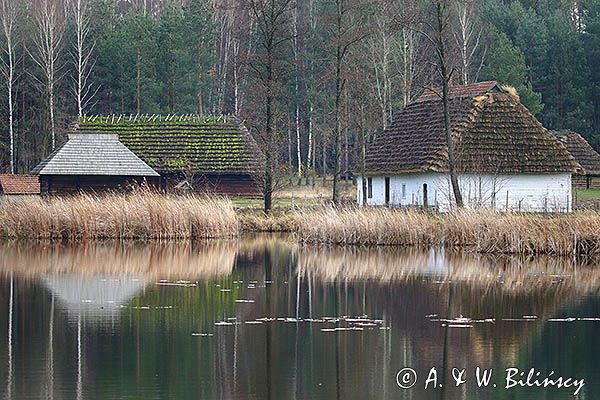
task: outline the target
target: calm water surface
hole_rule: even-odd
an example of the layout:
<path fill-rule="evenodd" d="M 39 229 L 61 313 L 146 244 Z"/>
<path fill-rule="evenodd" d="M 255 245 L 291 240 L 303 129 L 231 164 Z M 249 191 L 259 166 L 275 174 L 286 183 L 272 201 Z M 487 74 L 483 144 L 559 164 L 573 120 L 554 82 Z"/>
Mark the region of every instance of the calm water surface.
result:
<path fill-rule="evenodd" d="M 548 258 L 528 259 L 453 254 L 439 250 L 307 248 L 297 246 L 287 237 L 258 237 L 198 244 L 102 244 L 83 246 L 42 246 L 7 244 L 0 246 L 0 397 L 12 399 L 483 399 L 600 399 L 600 274 L 595 263 L 577 264 L 571 261 Z M 573 388 L 505 388 L 505 369 L 513 367 L 525 372 L 534 367 L 543 380 L 549 373 L 586 380 L 577 398 Z M 413 367 L 419 379 L 411 390 L 400 389 L 395 381 L 399 369 Z M 474 375 L 476 367 L 494 369 L 489 387 L 478 388 Z M 466 384 L 453 388 L 452 368 L 465 368 Z M 431 367 L 436 367 L 439 388 L 423 389 Z M 466 320 L 443 321 L 460 317 Z"/>

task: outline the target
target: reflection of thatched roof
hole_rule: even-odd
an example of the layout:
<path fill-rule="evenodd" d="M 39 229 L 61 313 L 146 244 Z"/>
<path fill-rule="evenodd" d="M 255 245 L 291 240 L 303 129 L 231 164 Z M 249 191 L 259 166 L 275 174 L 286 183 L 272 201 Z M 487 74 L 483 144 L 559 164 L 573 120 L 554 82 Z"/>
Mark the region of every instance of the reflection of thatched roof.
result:
<path fill-rule="evenodd" d="M 109 116 L 101 117 L 82 117 L 76 131 L 82 133 L 117 134 L 121 142 L 158 172 L 176 172 L 189 169 L 199 173 L 212 174 L 252 174 L 259 170 L 262 159 L 262 154 L 256 142 L 242 123 L 234 118 L 193 116 L 189 117 L 177 116 L 172 117 L 156 116 L 151 117 L 135 116 Z"/>
<path fill-rule="evenodd" d="M 600 175 L 600 154 L 593 149 L 593 148 L 582 136 L 575 132 L 568 130 L 562 131 L 552 131 L 566 147 L 567 149 L 583 169 L 583 174 L 594 175 Z"/>
<path fill-rule="evenodd" d="M 585 294 L 597 291 L 600 287 L 600 273 L 597 269 L 580 265 L 571 258 L 541 256 L 529 258 L 510 256 L 500 256 L 496 257 L 460 252 L 447 252 L 442 249 L 425 250 L 413 248 L 378 247 L 372 248 L 351 247 L 347 248 L 319 248 L 301 247 L 298 254 L 299 275 L 310 275 L 326 281 L 341 279 L 352 281 L 361 281 L 366 280 L 383 283 L 400 282 L 416 279 L 431 278 L 446 282 L 458 282 L 485 289 L 497 288 L 507 293 L 521 294 L 547 291 Z"/>
<path fill-rule="evenodd" d="M 457 162 L 460 171 L 476 173 L 531 173 L 574 172 L 578 167 L 577 163 L 555 136 L 548 132 L 534 116 L 512 94 L 501 92 L 490 92 L 477 96 L 459 96 L 450 98 L 450 115 L 451 127 L 456 145 Z M 389 128 L 376 138 L 368 150 L 366 158 L 366 169 L 368 173 L 394 173 L 427 171 L 444 172 L 448 171 L 447 149 L 444 131 L 443 104 L 439 97 L 433 97 L 410 104 L 398 114 Z"/>

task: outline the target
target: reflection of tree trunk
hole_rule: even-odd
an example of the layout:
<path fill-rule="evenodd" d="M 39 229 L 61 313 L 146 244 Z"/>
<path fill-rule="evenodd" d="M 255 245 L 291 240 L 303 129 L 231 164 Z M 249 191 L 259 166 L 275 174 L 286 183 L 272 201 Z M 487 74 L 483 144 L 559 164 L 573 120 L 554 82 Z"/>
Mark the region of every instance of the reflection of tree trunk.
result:
<path fill-rule="evenodd" d="M 442 363 L 442 376 L 441 381 L 442 385 L 440 393 L 440 400 L 444 400 L 446 387 L 450 384 L 446 382 L 447 377 L 447 373 L 448 351 L 449 333 L 450 329 L 447 323 L 444 329 L 443 358 Z M 453 284 L 449 282 L 449 289 L 448 306 L 446 319 L 453 319 L 452 312 L 453 307 L 454 293 L 455 289 Z"/>
<path fill-rule="evenodd" d="M 77 338 L 78 360 L 77 383 L 77 400 L 81 400 L 82 398 L 83 381 L 82 372 L 82 345 L 81 322 L 81 314 L 79 313 L 78 317 L 77 334 Z"/>
<path fill-rule="evenodd" d="M 49 348 L 48 367 L 47 395 L 49 399 L 53 399 L 54 389 L 54 364 L 53 343 L 54 321 L 54 305 L 55 299 L 52 295 L 51 303 L 51 307 L 49 325 Z"/>
<path fill-rule="evenodd" d="M 266 372 L 267 400 L 272 400 L 271 387 L 271 328 L 272 324 L 266 324 Z M 271 281 L 272 266 L 271 265 L 271 252 L 266 248 L 264 257 L 265 257 L 264 263 L 265 267 L 265 281 Z M 266 314 L 269 318 L 271 315 L 271 307 L 270 290 L 265 290 L 265 304 Z"/>
<path fill-rule="evenodd" d="M 8 334 L 8 338 L 7 342 L 8 350 L 8 367 L 7 392 L 7 399 L 12 399 L 13 373 L 14 373 L 13 362 L 13 314 L 14 292 L 14 281 L 13 274 L 11 271 L 10 284 L 9 307 Z"/>

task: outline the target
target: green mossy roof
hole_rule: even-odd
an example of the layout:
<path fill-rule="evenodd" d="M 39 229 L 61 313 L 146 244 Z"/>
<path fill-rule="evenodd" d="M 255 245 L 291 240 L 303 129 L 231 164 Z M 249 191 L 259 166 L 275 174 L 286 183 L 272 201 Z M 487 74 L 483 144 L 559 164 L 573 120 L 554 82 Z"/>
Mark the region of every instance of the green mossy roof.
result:
<path fill-rule="evenodd" d="M 97 116 L 81 118 L 75 130 L 80 133 L 95 133 L 118 134 L 119 140 L 139 157 L 158 172 L 177 172 L 183 170 L 192 170 L 197 173 L 210 174 L 254 174 L 261 169 L 262 156 L 257 144 L 248 131 L 236 118 L 228 117 L 178 116 Z"/>

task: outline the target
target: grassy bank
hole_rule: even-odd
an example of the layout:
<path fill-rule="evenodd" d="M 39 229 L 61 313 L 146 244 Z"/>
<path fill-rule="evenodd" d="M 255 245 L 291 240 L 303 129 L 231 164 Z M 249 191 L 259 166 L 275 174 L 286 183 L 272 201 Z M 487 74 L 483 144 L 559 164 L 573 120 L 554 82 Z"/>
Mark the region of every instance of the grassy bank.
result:
<path fill-rule="evenodd" d="M 549 215 L 502 213 L 487 210 L 475 211 L 461 210 L 446 214 L 429 214 L 411 210 L 400 210 L 377 208 L 355 208 L 345 209 L 327 208 L 322 210 L 304 213 L 297 220 L 297 234 L 300 241 L 306 243 L 349 245 L 408 245 L 421 246 L 440 245 L 462 248 L 481 253 L 514 254 L 533 255 L 537 254 L 560 255 L 600 255 L 600 212 L 582 212 L 570 215 Z"/>
<path fill-rule="evenodd" d="M 35 198 L 0 205 L 0 237 L 39 240 L 56 240 L 79 241 L 98 239 L 200 239 L 238 236 L 242 232 L 292 232 L 300 242 L 313 244 L 377 246 L 446 246 L 450 248 L 463 248 L 477 253 L 534 255 L 541 254 L 568 256 L 579 255 L 600 255 L 600 213 L 589 211 L 565 215 L 555 215 L 500 213 L 488 210 L 471 211 L 461 210 L 445 214 L 435 214 L 412 210 L 380 208 L 361 208 L 350 206 L 337 208 L 325 205 L 314 205 L 275 210 L 266 217 L 259 208 L 237 206 L 228 199 L 187 196 L 174 196 L 141 190 L 129 194 L 81 195 L 67 197 Z"/>
<path fill-rule="evenodd" d="M 167 239 L 231 237 L 237 235 L 240 229 L 239 219 L 230 203 L 224 199 L 212 199 L 187 196 L 170 196 L 146 190 L 141 190 L 127 194 L 108 194 L 102 195 L 84 194 L 68 197 L 32 198 L 17 202 L 3 203 L 0 207 L 0 236 L 7 238 L 21 238 L 39 240 L 142 239 Z"/>

